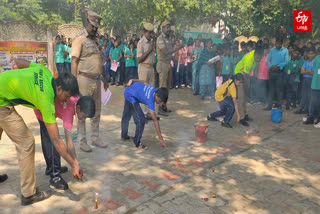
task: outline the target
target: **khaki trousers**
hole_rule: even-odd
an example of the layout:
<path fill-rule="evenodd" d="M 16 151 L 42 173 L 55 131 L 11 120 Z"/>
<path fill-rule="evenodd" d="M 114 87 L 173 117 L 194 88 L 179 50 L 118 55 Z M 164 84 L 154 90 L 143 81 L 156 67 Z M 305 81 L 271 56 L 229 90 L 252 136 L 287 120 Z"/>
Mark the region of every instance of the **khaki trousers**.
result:
<path fill-rule="evenodd" d="M 35 163 L 34 159 L 35 155 L 35 141 L 31 131 L 28 128 L 20 115 L 16 111 L 14 107 L 10 106 L 0 107 L 0 133 L 5 132 L 11 140 L 15 143 L 20 171 L 20 177 L 21 193 L 24 197 L 28 197 L 34 195 L 36 191 L 35 186 L 35 180 L 36 182 L 35 173 Z"/>
<path fill-rule="evenodd" d="M 238 97 L 239 109 L 240 117 L 242 120 L 247 113 L 248 115 L 247 104 L 249 102 L 249 98 L 248 96 L 249 92 L 250 76 L 247 74 L 243 74 L 243 82 L 238 88 Z"/>
<path fill-rule="evenodd" d="M 166 62 L 158 61 L 157 67 L 157 71 L 159 74 L 159 86 L 160 88 L 163 87 L 170 89 L 170 87 L 172 79 L 172 69 L 170 63 L 171 62 Z"/>
<path fill-rule="evenodd" d="M 96 80 L 91 79 L 83 76 L 79 74 L 77 78 L 78 80 L 79 89 L 82 96 L 91 96 L 93 99 L 95 103 L 96 111 L 94 117 L 90 119 L 91 125 L 91 141 L 96 141 L 99 137 L 99 128 L 101 109 L 101 82 L 100 77 Z M 80 143 L 87 143 L 86 136 L 86 125 L 85 120 L 80 120 L 79 123 L 79 128 L 78 132 L 79 140 Z"/>
<path fill-rule="evenodd" d="M 154 68 L 152 67 L 148 67 L 141 64 L 139 64 L 138 68 L 138 72 L 139 80 L 143 80 L 144 81 L 148 84 L 154 87 Z M 148 111 L 148 109 L 147 105 L 141 104 L 141 109 L 142 107 L 144 113 L 145 115 Z"/>

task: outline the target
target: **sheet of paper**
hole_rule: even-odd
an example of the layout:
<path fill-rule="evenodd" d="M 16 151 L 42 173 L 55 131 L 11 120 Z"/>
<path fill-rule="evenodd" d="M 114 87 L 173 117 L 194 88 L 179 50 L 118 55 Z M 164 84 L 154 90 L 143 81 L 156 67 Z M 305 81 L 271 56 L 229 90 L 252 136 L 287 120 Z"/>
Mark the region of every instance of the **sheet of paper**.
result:
<path fill-rule="evenodd" d="M 116 72 L 119 64 L 119 62 L 113 62 L 111 66 L 111 70 Z"/>
<path fill-rule="evenodd" d="M 106 105 L 109 101 L 112 95 L 111 90 L 110 92 L 109 88 L 106 90 L 105 90 L 103 85 L 104 85 L 102 81 L 101 83 L 101 101 L 103 105 Z"/>

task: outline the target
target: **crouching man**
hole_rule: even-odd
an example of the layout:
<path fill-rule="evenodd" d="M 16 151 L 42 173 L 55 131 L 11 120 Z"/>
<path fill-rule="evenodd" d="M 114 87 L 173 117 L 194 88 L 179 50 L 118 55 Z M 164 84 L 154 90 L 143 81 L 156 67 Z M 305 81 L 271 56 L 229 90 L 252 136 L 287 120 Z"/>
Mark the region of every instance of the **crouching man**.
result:
<path fill-rule="evenodd" d="M 139 149 L 148 149 L 145 145 L 141 144 L 141 140 L 144 129 L 145 123 L 145 116 L 139 104 L 143 104 L 147 105 L 150 115 L 154 123 L 155 129 L 159 139 L 160 145 L 164 148 L 166 145 L 161 133 L 160 126 L 156 116 L 155 109 L 155 104 L 163 104 L 167 102 L 168 98 L 168 88 L 160 88 L 156 90 L 155 88 L 149 85 L 145 84 L 145 82 L 140 80 L 130 80 L 128 83 L 124 93 L 125 100 L 124 109 L 121 122 L 121 138 L 124 140 L 129 140 L 128 132 L 129 122 L 132 116 L 133 116 L 136 127 L 135 135 L 133 139 L 135 146 Z"/>
<path fill-rule="evenodd" d="M 224 116 L 224 120 L 220 123 L 223 127 L 232 128 L 231 124 L 230 123 L 234 114 L 234 112 L 236 112 L 237 118 L 237 122 L 240 122 L 240 116 L 238 107 L 237 96 L 237 89 L 243 81 L 243 75 L 241 74 L 236 74 L 235 79 L 235 80 L 231 79 L 222 84 L 216 91 L 215 94 L 215 98 L 219 105 L 220 109 L 220 110 L 211 114 L 207 116 L 207 120 L 212 121 L 218 121 L 217 118 L 218 117 Z"/>
<path fill-rule="evenodd" d="M 87 118 L 92 118 L 95 113 L 95 103 L 92 97 L 86 96 L 82 96 L 81 98 L 77 97 L 72 97 L 65 103 L 61 102 L 57 97 L 55 100 L 55 107 L 56 117 L 57 117 L 63 120 L 63 123 L 67 146 L 67 151 L 73 159 L 76 159 L 76 154 L 75 149 L 73 143 L 72 134 L 73 118 L 76 113 L 78 120 L 83 120 Z M 63 179 L 60 174 L 68 171 L 68 169 L 65 165 L 61 167 L 61 159 L 59 154 L 53 144 L 51 140 L 47 129 L 43 120 L 42 113 L 38 110 L 34 110 L 40 126 L 41 142 L 43 154 L 46 162 L 46 169 L 45 174 L 51 176 L 50 184 L 57 189 L 64 190 L 68 189 L 68 185 Z"/>

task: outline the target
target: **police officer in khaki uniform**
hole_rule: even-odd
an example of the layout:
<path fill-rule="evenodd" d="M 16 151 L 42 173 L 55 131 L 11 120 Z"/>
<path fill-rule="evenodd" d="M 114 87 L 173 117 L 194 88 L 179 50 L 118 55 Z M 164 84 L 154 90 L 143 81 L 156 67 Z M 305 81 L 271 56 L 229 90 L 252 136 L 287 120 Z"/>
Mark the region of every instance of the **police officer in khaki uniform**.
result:
<path fill-rule="evenodd" d="M 139 42 L 137 46 L 137 60 L 139 64 L 138 67 L 138 72 L 139 80 L 142 80 L 148 84 L 152 86 L 154 86 L 154 72 L 155 54 L 155 50 L 154 52 L 155 46 L 154 42 L 151 38 L 154 30 L 154 26 L 150 23 L 145 23 L 143 27 L 144 27 L 144 33 L 143 37 L 139 40 Z M 146 114 L 147 120 L 149 116 L 148 114 L 148 107 L 145 105 L 143 105 L 143 109 L 145 114 Z"/>
<path fill-rule="evenodd" d="M 166 21 L 165 21 L 161 24 L 162 30 L 162 32 L 158 38 L 156 44 L 158 61 L 157 66 L 157 71 L 159 74 L 159 88 L 164 87 L 169 89 L 171 84 L 172 74 L 171 75 L 172 69 L 170 63 L 171 57 L 172 59 L 172 54 L 184 47 L 183 43 L 175 49 L 174 50 L 169 40 L 169 38 L 171 30 L 170 26 L 170 22 Z M 159 106 L 159 115 L 166 116 L 168 116 L 168 112 L 172 112 L 167 108 L 166 104 L 161 105 L 163 106 Z"/>
<path fill-rule="evenodd" d="M 107 147 L 107 144 L 103 142 L 99 137 L 99 128 L 101 108 L 101 82 L 100 77 L 103 76 L 104 82 L 104 87 L 106 90 L 109 86 L 106 80 L 106 76 L 103 67 L 102 59 L 97 38 L 97 31 L 102 17 L 92 11 L 88 11 L 87 18 L 84 24 L 86 28 L 74 40 L 72 50 L 72 60 L 71 69 L 73 74 L 77 77 L 80 93 L 84 96 L 92 96 L 95 102 L 96 108 L 95 116 L 91 120 L 91 135 L 92 145 L 103 148 Z M 92 151 L 91 147 L 87 144 L 86 135 L 86 120 L 79 120 L 79 131 L 78 135 L 80 143 L 80 149 L 85 152 L 90 152 Z"/>

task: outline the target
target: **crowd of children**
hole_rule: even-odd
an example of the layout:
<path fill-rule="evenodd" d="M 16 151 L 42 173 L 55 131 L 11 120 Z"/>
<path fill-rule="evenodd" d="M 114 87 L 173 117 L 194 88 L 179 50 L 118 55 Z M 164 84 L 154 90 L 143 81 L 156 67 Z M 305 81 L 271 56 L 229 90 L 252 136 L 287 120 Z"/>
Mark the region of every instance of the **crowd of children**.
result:
<path fill-rule="evenodd" d="M 320 128 L 318 112 L 319 110 L 319 74 L 320 57 L 316 57 L 320 52 L 320 43 L 315 44 L 308 42 L 305 46 L 301 45 L 299 40 L 284 47 L 282 39 L 277 39 L 274 45 L 266 37 L 263 40 L 243 42 L 234 41 L 228 36 L 223 40 L 223 44 L 213 44 L 212 39 L 202 39 L 200 34 L 196 39 L 190 38 L 187 41 L 185 47 L 173 54 L 171 63 L 172 69 L 172 79 L 171 88 L 179 89 L 185 87 L 191 87 L 194 95 L 199 95 L 202 100 L 208 95 L 214 100 L 216 90 L 219 86 L 234 77 L 237 64 L 247 54 L 251 52 L 253 57 L 253 51 L 257 48 L 263 49 L 263 55 L 261 60 L 255 64 L 254 68 L 249 74 L 248 91 L 249 102 L 253 104 L 258 103 L 267 105 L 263 110 L 270 110 L 273 108 L 282 108 L 282 101 L 285 101 L 285 106 L 286 110 L 298 107 L 295 114 L 305 114 L 304 121 L 305 124 L 315 123 L 315 127 Z M 137 58 L 137 45 L 139 38 L 135 35 L 128 37 L 123 41 L 119 35 L 112 39 L 106 35 L 101 38 L 102 49 L 104 57 L 105 70 L 108 77 L 108 81 L 118 86 L 126 83 L 131 79 L 138 79 L 138 74 L 137 69 L 138 65 Z M 173 46 L 179 45 L 184 38 L 172 35 L 170 39 Z M 207 62 L 215 56 L 220 56 L 220 60 L 214 63 Z M 157 87 L 158 82 L 156 70 L 155 73 L 155 86 Z M 118 66 L 112 66 L 114 62 Z"/>

